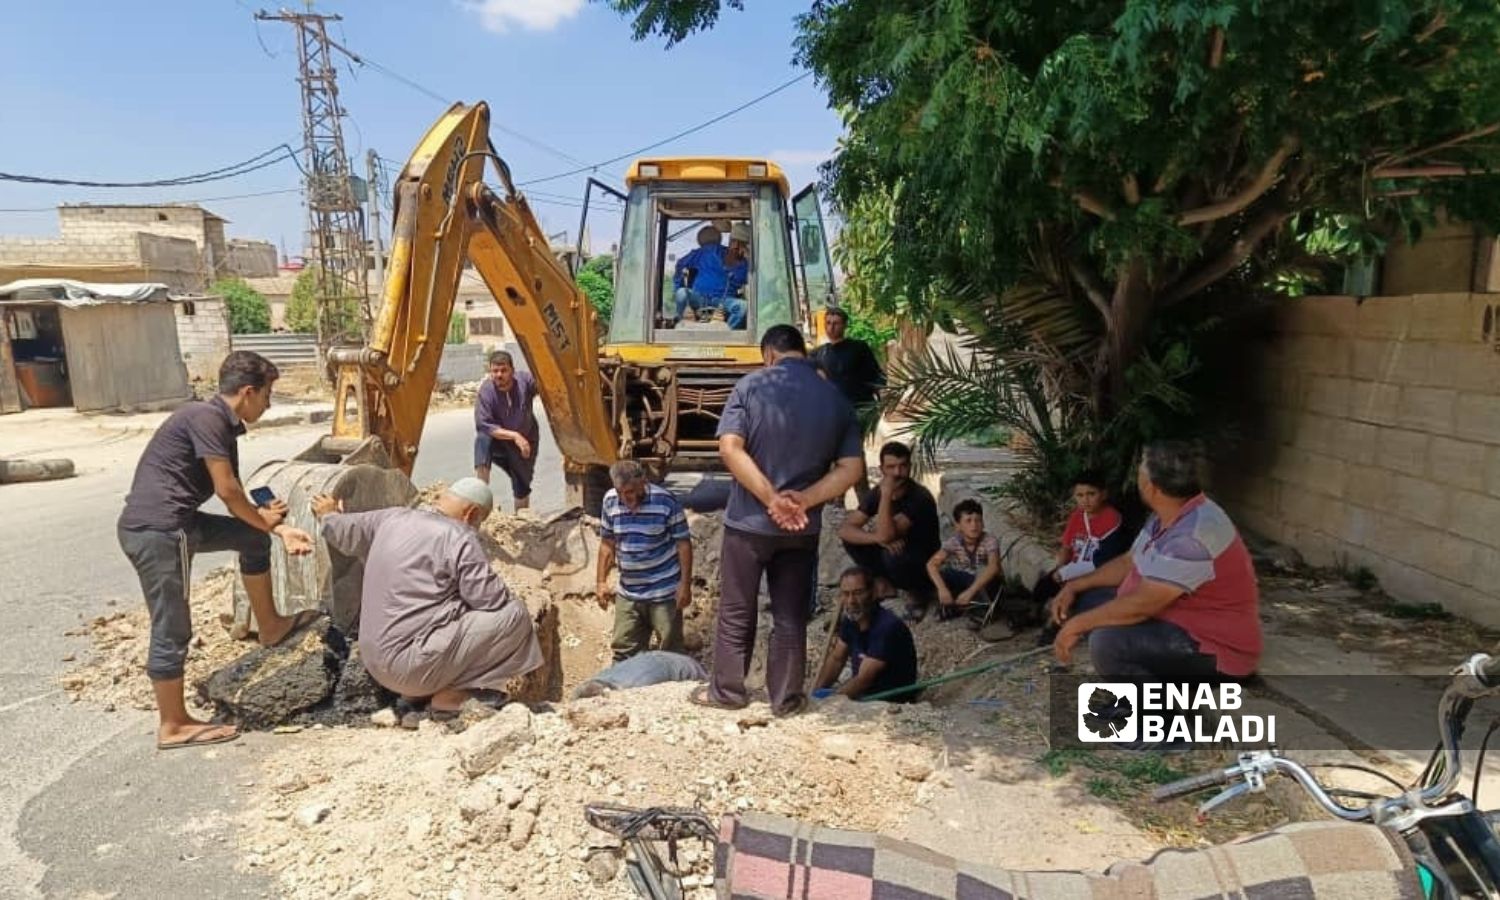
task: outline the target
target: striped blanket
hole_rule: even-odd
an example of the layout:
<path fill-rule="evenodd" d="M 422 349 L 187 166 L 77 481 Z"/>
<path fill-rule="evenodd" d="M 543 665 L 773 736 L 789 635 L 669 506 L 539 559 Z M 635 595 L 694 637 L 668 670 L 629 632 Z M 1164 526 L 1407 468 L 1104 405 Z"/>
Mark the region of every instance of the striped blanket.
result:
<path fill-rule="evenodd" d="M 1374 826 L 1335 822 L 1302 823 L 1202 851 L 1164 850 L 1145 862 L 1118 863 L 1104 873 L 1011 871 L 970 863 L 912 844 L 873 834 L 817 827 L 763 813 L 723 817 L 715 864 L 717 896 L 723 900 L 1099 900 L 1284 900 L 1337 898 L 1341 900 L 1421 900 L 1423 894 L 1409 850 L 1398 835 Z"/>

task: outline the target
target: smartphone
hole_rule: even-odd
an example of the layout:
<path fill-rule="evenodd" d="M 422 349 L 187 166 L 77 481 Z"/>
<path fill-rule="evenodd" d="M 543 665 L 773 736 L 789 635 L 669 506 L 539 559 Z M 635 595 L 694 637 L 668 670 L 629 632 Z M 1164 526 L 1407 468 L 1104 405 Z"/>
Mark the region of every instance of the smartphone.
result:
<path fill-rule="evenodd" d="M 266 507 L 276 500 L 274 492 L 268 487 L 263 486 L 252 489 L 249 495 L 253 503 L 258 507 Z"/>

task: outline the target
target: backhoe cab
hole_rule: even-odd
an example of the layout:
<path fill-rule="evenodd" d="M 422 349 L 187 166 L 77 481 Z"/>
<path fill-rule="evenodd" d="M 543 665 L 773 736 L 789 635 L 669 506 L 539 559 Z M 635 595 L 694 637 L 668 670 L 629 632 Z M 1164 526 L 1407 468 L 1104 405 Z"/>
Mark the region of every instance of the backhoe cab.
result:
<path fill-rule="evenodd" d="M 599 354 L 603 401 L 616 428 L 619 457 L 639 459 L 659 474 L 668 469 L 714 469 L 718 467 L 715 432 L 722 409 L 737 379 L 760 365 L 759 337 L 774 324 L 793 324 L 811 338 L 822 310 L 835 300 L 834 278 L 818 198 L 812 186 L 792 197 L 784 171 L 768 160 L 715 158 L 652 158 L 636 161 L 628 170 L 624 195 L 591 180 L 579 233 L 585 234 L 595 190 L 611 194 L 625 206 L 616 259 L 613 314 Z M 723 253 L 731 262 L 741 252 L 748 256 L 739 278 L 729 277 L 727 290 L 695 313 L 688 307 L 680 317 L 676 280 L 692 283 L 691 267 L 678 279 L 679 264 L 697 249 L 703 228 L 712 226 L 728 244 Z M 593 511 L 608 484 L 601 471 L 570 465 L 569 482 L 574 501 Z"/>

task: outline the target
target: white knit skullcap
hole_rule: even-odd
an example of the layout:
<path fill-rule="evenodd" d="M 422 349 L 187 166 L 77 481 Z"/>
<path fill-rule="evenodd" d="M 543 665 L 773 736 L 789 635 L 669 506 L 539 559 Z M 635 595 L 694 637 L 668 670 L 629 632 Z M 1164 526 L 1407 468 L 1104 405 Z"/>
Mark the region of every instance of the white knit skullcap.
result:
<path fill-rule="evenodd" d="M 455 497 L 473 504 L 481 508 L 487 516 L 493 509 L 494 503 L 492 491 L 484 482 L 474 477 L 463 477 L 448 487 L 447 493 Z"/>

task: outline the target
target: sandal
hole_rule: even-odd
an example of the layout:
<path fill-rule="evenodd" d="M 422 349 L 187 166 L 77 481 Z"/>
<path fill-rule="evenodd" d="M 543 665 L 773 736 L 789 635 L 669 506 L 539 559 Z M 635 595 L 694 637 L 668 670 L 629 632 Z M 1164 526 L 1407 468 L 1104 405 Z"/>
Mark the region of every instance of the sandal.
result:
<path fill-rule="evenodd" d="M 213 732 L 215 728 L 206 728 L 183 740 L 167 742 L 158 741 L 157 747 L 158 751 L 172 750 L 226 743 L 238 740 L 242 734 L 237 730 L 211 737 L 206 736 Z"/>
<path fill-rule="evenodd" d="M 728 711 L 737 711 L 746 708 L 749 704 L 743 703 L 738 705 L 719 702 L 713 699 L 709 693 L 709 685 L 702 685 L 693 689 L 689 695 L 689 701 L 696 705 L 707 708 Z"/>
<path fill-rule="evenodd" d="M 476 690 L 460 707 L 452 709 L 442 709 L 428 705 L 428 715 L 433 721 L 444 722 L 451 721 L 460 717 L 465 707 L 471 702 L 495 711 L 501 710 L 509 701 L 508 694 L 503 691 L 495 690 Z"/>

